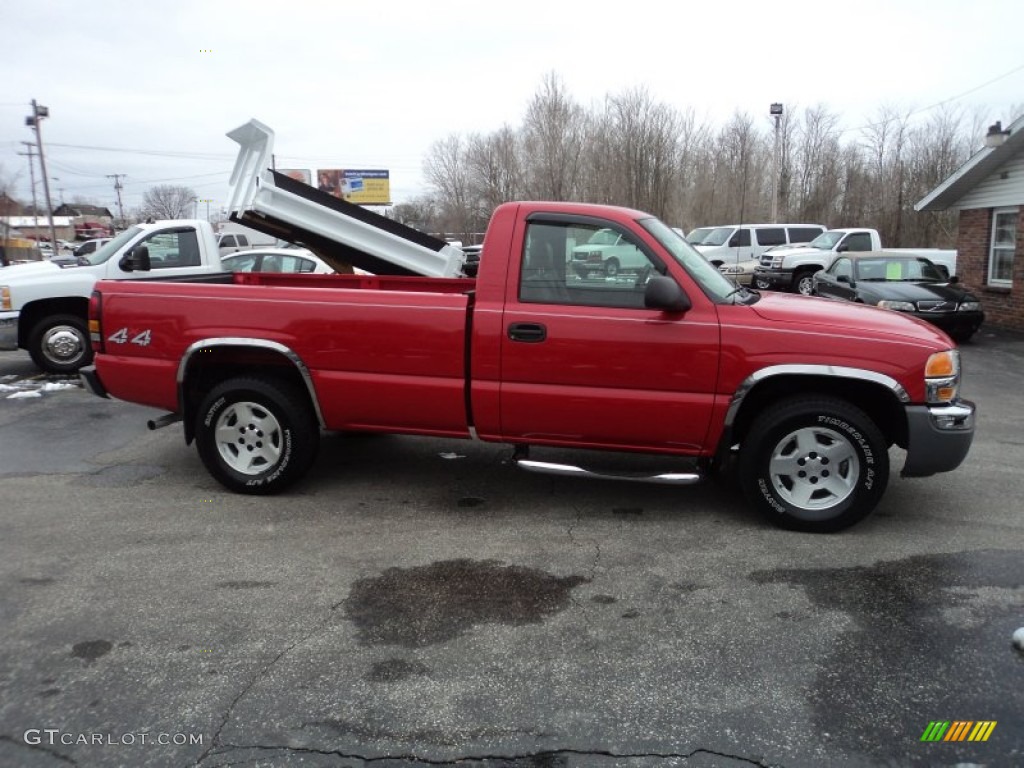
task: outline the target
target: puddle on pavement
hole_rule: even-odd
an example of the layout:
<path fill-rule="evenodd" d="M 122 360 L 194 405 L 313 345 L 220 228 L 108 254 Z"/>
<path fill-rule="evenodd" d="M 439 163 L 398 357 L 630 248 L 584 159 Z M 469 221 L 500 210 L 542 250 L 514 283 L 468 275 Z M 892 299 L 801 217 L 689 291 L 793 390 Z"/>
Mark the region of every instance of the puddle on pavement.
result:
<path fill-rule="evenodd" d="M 433 563 L 425 566 L 388 569 L 379 576 L 356 581 L 343 605 L 346 616 L 357 626 L 359 642 L 367 645 L 388 644 L 414 648 L 427 646 L 452 640 L 479 624 L 521 625 L 540 622 L 571 605 L 571 590 L 589 580 L 581 576 L 559 577 L 539 570 L 516 566 L 506 566 L 494 561 L 478 561 L 459 559 Z"/>
<path fill-rule="evenodd" d="M 72 648 L 71 657 L 84 659 L 86 663 L 90 663 L 100 658 L 108 653 L 112 650 L 113 646 L 111 642 L 104 640 L 96 640 L 77 643 Z"/>
<path fill-rule="evenodd" d="M 989 550 L 946 554 L 925 555 L 855 567 L 758 571 L 749 576 L 757 585 L 789 585 L 805 591 L 816 626 L 827 612 L 844 612 L 849 619 L 848 628 L 829 631 L 821 639 L 822 655 L 816 664 L 818 672 L 805 700 L 819 731 L 831 733 L 836 746 L 852 752 L 865 752 L 882 761 L 893 743 L 918 740 L 931 719 L 992 720 L 1002 729 L 1000 749 L 1007 755 L 1013 750 L 1024 751 L 1024 688 L 1018 684 L 1024 662 L 1011 646 L 1011 633 L 1024 615 L 1024 552 Z M 948 745 L 943 757 L 949 764 L 973 761 L 972 745 Z M 866 701 L 876 730 L 871 740 L 844 725 L 864 716 Z M 788 622 L 804 616 L 804 611 L 775 613 L 776 620 Z"/>

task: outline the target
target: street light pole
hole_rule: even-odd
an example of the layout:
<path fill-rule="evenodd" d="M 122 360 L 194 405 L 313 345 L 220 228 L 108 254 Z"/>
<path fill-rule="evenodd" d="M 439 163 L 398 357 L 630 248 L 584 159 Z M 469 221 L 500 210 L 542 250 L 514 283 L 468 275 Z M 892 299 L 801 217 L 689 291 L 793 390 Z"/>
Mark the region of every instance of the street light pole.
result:
<path fill-rule="evenodd" d="M 773 160 L 772 183 L 772 204 L 771 219 L 772 223 L 777 223 L 778 219 L 778 195 L 779 153 L 779 139 L 780 119 L 783 113 L 783 104 L 776 102 L 770 105 L 770 114 L 774 119 L 774 143 Z"/>
<path fill-rule="evenodd" d="M 33 98 L 32 103 L 33 115 L 26 118 L 26 125 L 35 129 L 38 150 L 45 195 L 47 205 L 51 243 L 56 254 L 57 242 L 53 217 L 53 210 L 49 187 L 49 179 L 47 174 L 41 136 L 40 120 L 49 116 L 48 108 L 39 104 Z"/>

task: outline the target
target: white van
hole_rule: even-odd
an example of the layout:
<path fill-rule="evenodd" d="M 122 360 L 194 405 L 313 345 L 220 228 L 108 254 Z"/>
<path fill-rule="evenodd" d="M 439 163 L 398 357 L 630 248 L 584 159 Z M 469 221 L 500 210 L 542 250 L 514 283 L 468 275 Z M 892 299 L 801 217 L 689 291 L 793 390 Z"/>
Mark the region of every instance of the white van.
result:
<path fill-rule="evenodd" d="M 825 226 L 814 224 L 745 224 L 717 226 L 704 236 L 700 243 L 693 246 L 700 252 L 715 266 L 731 265 L 757 258 L 769 247 L 793 243 L 808 243 L 826 230 Z"/>

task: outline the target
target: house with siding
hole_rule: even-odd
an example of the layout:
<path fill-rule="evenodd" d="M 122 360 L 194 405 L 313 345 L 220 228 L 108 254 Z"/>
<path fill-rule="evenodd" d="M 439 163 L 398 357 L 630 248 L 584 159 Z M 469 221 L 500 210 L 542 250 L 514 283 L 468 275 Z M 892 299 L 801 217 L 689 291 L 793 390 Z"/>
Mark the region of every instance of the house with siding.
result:
<path fill-rule="evenodd" d="M 957 277 L 981 298 L 986 314 L 986 321 L 999 326 L 1024 331 L 1024 114 L 1004 130 L 999 122 L 990 127 L 984 146 L 957 170 L 914 206 L 916 211 L 940 211 L 952 209 L 958 211 L 957 260 Z"/>

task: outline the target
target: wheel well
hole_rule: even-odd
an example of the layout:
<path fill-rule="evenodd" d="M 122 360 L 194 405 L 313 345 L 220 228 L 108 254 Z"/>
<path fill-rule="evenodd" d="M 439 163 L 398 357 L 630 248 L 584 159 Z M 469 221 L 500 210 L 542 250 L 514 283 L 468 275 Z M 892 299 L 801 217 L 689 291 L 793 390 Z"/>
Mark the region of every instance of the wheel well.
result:
<path fill-rule="evenodd" d="M 808 272 L 814 273 L 824 268 L 819 265 L 803 265 L 796 268 L 794 274 L 798 277 Z"/>
<path fill-rule="evenodd" d="M 889 445 L 895 444 L 905 448 L 907 441 L 907 423 L 904 409 L 896 395 L 882 384 L 849 378 L 807 375 L 782 375 L 771 377 L 756 385 L 744 398 L 728 435 L 724 438 L 728 443 L 724 448 L 742 442 L 754 420 L 768 407 L 781 400 L 794 397 L 831 396 L 843 399 L 863 410 L 878 427 Z"/>
<path fill-rule="evenodd" d="M 81 317 L 84 322 L 88 319 L 88 299 L 80 297 L 63 297 L 59 298 L 39 300 L 28 304 L 22 309 L 19 316 L 18 331 L 18 346 L 25 349 L 28 345 L 28 339 L 29 335 L 39 321 L 45 317 L 61 314 L 71 314 Z"/>
<path fill-rule="evenodd" d="M 307 404 L 314 410 L 319 421 L 318 409 L 305 379 L 294 361 L 284 354 L 275 350 L 256 347 L 226 345 L 197 350 L 189 360 L 179 391 L 180 406 L 187 444 L 193 440 L 195 415 L 205 397 L 215 386 L 228 379 L 244 377 L 258 377 L 289 385 L 304 397 Z"/>

